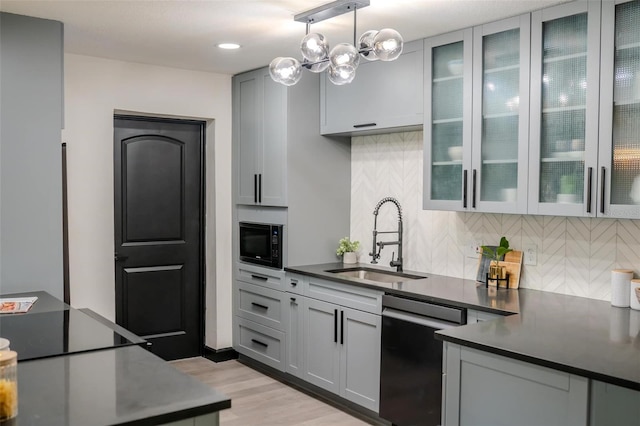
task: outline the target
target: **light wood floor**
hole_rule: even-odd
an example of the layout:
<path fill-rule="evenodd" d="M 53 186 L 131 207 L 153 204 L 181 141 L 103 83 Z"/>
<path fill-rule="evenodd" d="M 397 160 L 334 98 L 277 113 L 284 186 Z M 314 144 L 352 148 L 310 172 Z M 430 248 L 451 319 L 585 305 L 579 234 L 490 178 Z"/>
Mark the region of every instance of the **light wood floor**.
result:
<path fill-rule="evenodd" d="M 277 425 L 281 426 L 290 425 L 319 426 L 317 425 L 356 426 L 369 424 L 336 408 L 265 375 L 235 360 L 217 363 L 199 357 L 171 362 L 174 366 L 183 372 L 197 378 L 201 381 L 212 386 L 232 399 L 231 408 L 220 412 L 221 426 Z"/>

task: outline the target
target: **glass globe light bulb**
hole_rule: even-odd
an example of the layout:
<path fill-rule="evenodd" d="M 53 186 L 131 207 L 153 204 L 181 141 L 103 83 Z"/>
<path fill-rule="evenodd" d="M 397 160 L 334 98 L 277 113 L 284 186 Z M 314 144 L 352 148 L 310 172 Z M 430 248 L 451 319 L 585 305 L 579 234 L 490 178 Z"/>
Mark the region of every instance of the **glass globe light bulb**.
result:
<path fill-rule="evenodd" d="M 357 49 L 353 45 L 346 43 L 340 43 L 334 47 L 331 51 L 329 55 L 329 59 L 332 67 L 336 68 L 338 67 L 347 65 L 351 67 L 355 70 L 359 64 L 359 60 L 360 56 Z"/>
<path fill-rule="evenodd" d="M 369 30 L 362 34 L 359 39 L 358 44 L 359 50 L 368 50 L 359 54 L 367 60 L 372 61 L 378 60 L 377 56 L 373 49 L 374 43 L 374 37 L 378 34 L 378 30 Z"/>
<path fill-rule="evenodd" d="M 352 82 L 355 77 L 356 68 L 350 65 L 342 65 L 336 66 L 330 65 L 328 72 L 328 77 L 331 82 L 336 85 L 343 85 Z"/>
<path fill-rule="evenodd" d="M 300 62 L 297 59 L 289 57 L 284 57 L 279 60 L 274 66 L 274 74 L 278 77 L 274 80 L 283 84 L 289 86 L 296 84 L 300 79 L 302 74 L 302 70 Z"/>
<path fill-rule="evenodd" d="M 398 58 L 402 52 L 403 48 L 403 40 L 401 35 L 396 31 L 392 29 L 384 29 L 379 31 L 377 35 L 374 37 L 373 44 L 374 51 L 378 58 L 383 61 L 392 61 Z"/>
<path fill-rule="evenodd" d="M 279 77 L 279 75 L 275 73 L 276 67 L 277 65 L 280 60 L 284 58 L 281 57 L 275 57 L 271 62 L 269 66 L 269 73 L 272 79 L 276 82 L 280 82 Z"/>
<path fill-rule="evenodd" d="M 317 62 L 327 57 L 329 50 L 328 42 L 322 34 L 314 33 L 309 33 L 301 40 L 301 52 L 304 58 L 311 62 Z"/>

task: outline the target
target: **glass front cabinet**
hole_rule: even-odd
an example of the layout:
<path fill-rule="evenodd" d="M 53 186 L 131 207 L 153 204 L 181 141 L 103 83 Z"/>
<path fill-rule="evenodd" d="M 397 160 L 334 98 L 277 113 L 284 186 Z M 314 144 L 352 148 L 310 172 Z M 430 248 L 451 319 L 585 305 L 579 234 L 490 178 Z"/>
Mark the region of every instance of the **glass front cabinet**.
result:
<path fill-rule="evenodd" d="M 600 47 L 600 2 L 580 1 L 557 6 L 532 13 L 531 64 L 530 174 L 528 213 L 533 214 L 543 214 L 563 216 L 596 216 L 596 190 L 597 184 Z"/>
<path fill-rule="evenodd" d="M 597 215 L 603 217 L 640 218 L 640 1 L 604 1 L 602 5 L 602 36 L 600 102 L 599 165 L 597 176 Z"/>
<path fill-rule="evenodd" d="M 521 16 L 425 40 L 425 109 L 424 146 L 424 209 L 516 213 L 526 213 L 527 204 L 529 92 L 530 14 Z"/>

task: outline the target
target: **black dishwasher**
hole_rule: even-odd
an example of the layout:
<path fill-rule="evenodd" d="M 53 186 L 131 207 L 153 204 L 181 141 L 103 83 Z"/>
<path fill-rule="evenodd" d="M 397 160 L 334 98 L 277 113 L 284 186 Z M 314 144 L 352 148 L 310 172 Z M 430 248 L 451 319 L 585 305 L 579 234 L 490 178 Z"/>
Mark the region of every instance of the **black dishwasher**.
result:
<path fill-rule="evenodd" d="M 441 419 L 442 391 L 442 342 L 434 338 L 435 331 L 462 325 L 466 323 L 466 309 L 439 305 L 395 296 L 383 295 L 380 395 L 379 416 L 399 426 L 431 426 L 440 425 Z"/>

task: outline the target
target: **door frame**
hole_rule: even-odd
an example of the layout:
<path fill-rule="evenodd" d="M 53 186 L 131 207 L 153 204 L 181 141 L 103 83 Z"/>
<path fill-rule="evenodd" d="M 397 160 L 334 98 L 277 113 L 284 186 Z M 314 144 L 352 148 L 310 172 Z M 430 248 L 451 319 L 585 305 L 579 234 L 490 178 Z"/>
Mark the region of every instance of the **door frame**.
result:
<path fill-rule="evenodd" d="M 150 122 L 176 123 L 180 124 L 184 123 L 197 124 L 201 127 L 201 134 L 199 146 L 200 156 L 200 173 L 199 177 L 200 185 L 199 191 L 200 211 L 200 218 L 199 222 L 200 230 L 198 243 L 199 247 L 198 292 L 200 301 L 198 308 L 199 314 L 199 324 L 198 343 L 200 355 L 204 356 L 205 352 L 206 332 L 205 328 L 206 324 L 206 231 L 206 151 L 207 121 L 202 119 L 184 118 L 172 118 L 150 115 L 140 115 L 133 113 L 120 113 L 114 112 L 113 119 L 121 119 Z M 114 294 L 115 300 L 115 310 L 116 318 L 122 318 L 123 314 L 122 310 L 123 306 L 119 306 L 117 293 Z M 114 189 L 116 184 L 115 165 L 111 165 L 114 173 Z M 115 194 L 114 190 L 114 211 L 116 205 Z M 114 159 L 115 161 L 115 141 L 114 143 Z M 115 291 L 115 275 L 114 277 L 114 293 Z"/>

